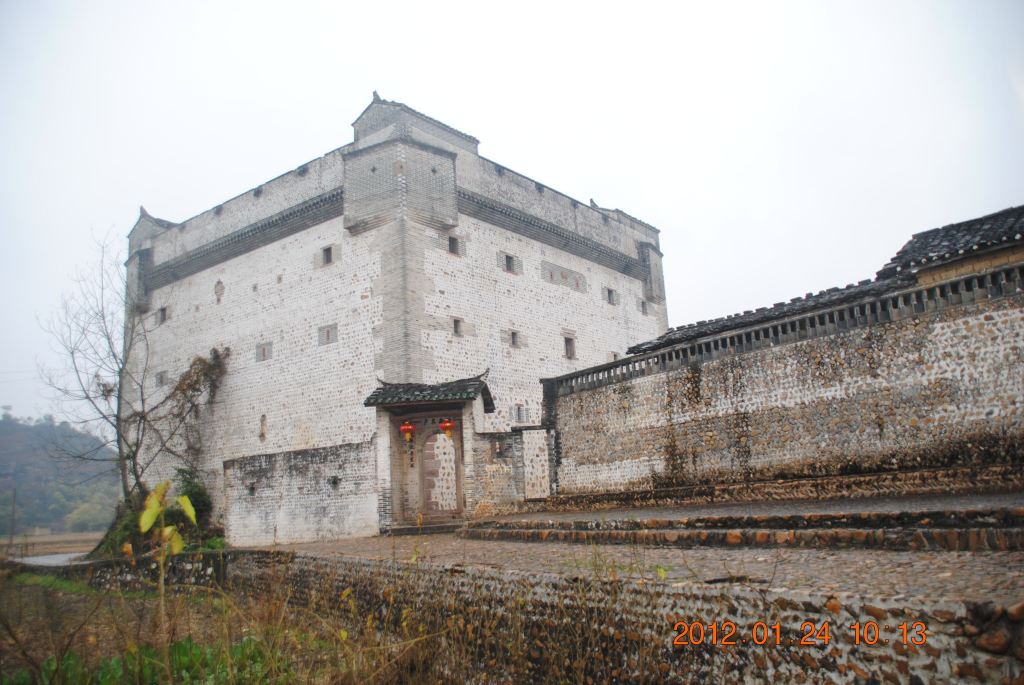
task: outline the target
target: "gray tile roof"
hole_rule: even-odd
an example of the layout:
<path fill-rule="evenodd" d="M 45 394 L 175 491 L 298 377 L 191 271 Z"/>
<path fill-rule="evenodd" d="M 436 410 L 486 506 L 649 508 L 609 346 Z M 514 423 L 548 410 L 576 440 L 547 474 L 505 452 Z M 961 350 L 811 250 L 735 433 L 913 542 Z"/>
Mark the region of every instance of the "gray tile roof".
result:
<path fill-rule="evenodd" d="M 170 228 L 180 225 L 174 222 L 152 216 L 144 207 L 140 205 L 140 219 L 143 217 L 148 218 L 162 228 Z"/>
<path fill-rule="evenodd" d="M 729 331 L 774 321 L 828 307 L 878 296 L 894 288 L 898 283 L 893 278 L 882 281 L 867 280 L 841 288 L 837 287 L 795 298 L 790 301 L 711 320 L 701 321 L 671 329 L 658 338 L 629 347 L 626 353 L 633 354 L 649 352 L 665 347 Z"/>
<path fill-rule="evenodd" d="M 701 321 L 671 329 L 658 338 L 632 346 L 626 351 L 630 354 L 644 353 L 706 337 L 807 313 L 815 310 L 877 297 L 914 282 L 912 270 L 918 267 L 954 261 L 976 251 L 1015 243 L 1024 245 L 1024 205 L 975 219 L 915 234 L 878 273 L 875 280 L 866 280 L 840 288 L 834 288 L 791 299 L 787 302 L 707 321 Z"/>
<path fill-rule="evenodd" d="M 486 413 L 492 413 L 495 409 L 493 399 L 485 380 L 487 371 L 482 374 L 474 377 L 436 384 L 398 383 L 389 383 L 378 380 L 382 384 L 364 400 L 364 406 L 388 406 L 474 400 L 477 396 L 482 396 Z"/>
<path fill-rule="evenodd" d="M 396 107 L 425 120 L 443 129 L 475 143 L 479 145 L 479 140 L 473 136 L 468 134 L 423 113 L 401 102 L 388 100 L 382 98 L 374 91 L 373 99 L 356 120 L 357 121 L 375 104 L 381 104 Z"/>
<path fill-rule="evenodd" d="M 975 219 L 915 234 L 878 273 L 878 278 L 887 278 L 916 267 L 935 265 L 960 259 L 967 253 L 1021 240 L 1024 233 L 1024 204 Z"/>

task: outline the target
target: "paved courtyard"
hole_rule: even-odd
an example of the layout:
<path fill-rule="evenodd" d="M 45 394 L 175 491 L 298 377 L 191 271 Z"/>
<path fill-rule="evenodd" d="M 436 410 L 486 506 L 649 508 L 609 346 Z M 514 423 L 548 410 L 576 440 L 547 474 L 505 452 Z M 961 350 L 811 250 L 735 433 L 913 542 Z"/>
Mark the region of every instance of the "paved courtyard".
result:
<path fill-rule="evenodd" d="M 930 604 L 943 600 L 992 601 L 1006 605 L 1024 600 L 1024 552 L 905 552 L 880 550 L 761 548 L 682 548 L 470 540 L 450 534 L 363 538 L 277 547 L 315 555 L 336 555 L 456 566 L 501 568 L 522 571 L 577 575 L 602 574 L 678 583 L 721 584 L 734 583 L 753 587 L 827 592 L 849 592 L 866 596 L 920 598 Z M 663 518 L 710 515 L 880 512 L 1013 508 L 1024 506 L 1024 494 L 930 497 L 814 502 L 774 502 L 591 512 L 519 514 L 506 519 Z"/>

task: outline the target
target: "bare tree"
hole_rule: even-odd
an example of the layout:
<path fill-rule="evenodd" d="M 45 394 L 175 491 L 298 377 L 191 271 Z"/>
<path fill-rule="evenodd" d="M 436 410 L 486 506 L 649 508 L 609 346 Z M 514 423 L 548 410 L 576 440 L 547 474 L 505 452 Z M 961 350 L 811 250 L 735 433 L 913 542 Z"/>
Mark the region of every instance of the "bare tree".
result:
<path fill-rule="evenodd" d="M 128 284 L 124 258 L 107 240 L 97 242 L 99 257 L 92 267 L 75 275 L 73 291 L 65 294 L 59 309 L 44 325 L 64 364 L 59 368 L 41 368 L 42 377 L 64 409 L 68 420 L 101 439 L 96 449 L 62 455 L 76 459 L 113 461 L 119 474 L 122 494 L 126 502 L 145 490 L 143 478 L 148 468 L 158 459 L 169 456 L 181 465 L 194 467 L 202 448 L 199 424 L 201 404 L 212 402 L 225 369 L 230 350 L 211 349 L 209 357 L 197 356 L 173 384 L 150 371 L 150 337 L 157 316 L 134 302 Z"/>

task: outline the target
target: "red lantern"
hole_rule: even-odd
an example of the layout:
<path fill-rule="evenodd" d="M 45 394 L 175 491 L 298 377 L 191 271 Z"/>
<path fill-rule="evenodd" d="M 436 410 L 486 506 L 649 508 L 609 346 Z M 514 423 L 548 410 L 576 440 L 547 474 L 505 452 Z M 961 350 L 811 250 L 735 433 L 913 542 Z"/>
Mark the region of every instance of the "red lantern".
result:
<path fill-rule="evenodd" d="M 456 425 L 454 421 L 450 418 L 446 418 L 441 421 L 439 425 L 440 429 L 444 431 L 445 434 L 448 438 L 452 438 L 452 433 Z"/>
<path fill-rule="evenodd" d="M 401 424 L 399 428 L 404 437 L 406 442 L 411 442 L 415 431 L 415 427 L 414 424 L 407 420 Z"/>

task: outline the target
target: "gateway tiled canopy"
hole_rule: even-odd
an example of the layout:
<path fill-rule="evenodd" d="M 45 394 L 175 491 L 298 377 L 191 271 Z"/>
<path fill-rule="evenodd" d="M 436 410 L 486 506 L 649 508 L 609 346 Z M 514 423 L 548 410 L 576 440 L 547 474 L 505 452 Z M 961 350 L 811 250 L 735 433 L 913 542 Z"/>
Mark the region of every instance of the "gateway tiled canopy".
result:
<path fill-rule="evenodd" d="M 378 379 L 381 385 L 364 400 L 364 406 L 391 406 L 454 401 L 467 401 L 482 397 L 486 413 L 493 413 L 495 409 L 493 399 L 485 380 L 487 371 L 477 376 L 436 384 L 400 383 L 388 383 Z"/>

